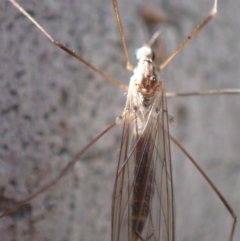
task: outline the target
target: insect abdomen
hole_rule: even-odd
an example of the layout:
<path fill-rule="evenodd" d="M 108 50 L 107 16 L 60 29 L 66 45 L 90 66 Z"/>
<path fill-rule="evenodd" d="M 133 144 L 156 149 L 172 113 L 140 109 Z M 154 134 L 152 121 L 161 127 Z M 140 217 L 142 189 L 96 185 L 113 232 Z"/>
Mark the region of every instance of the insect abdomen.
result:
<path fill-rule="evenodd" d="M 151 159 L 152 151 L 150 150 L 151 136 L 146 136 L 141 138 L 136 148 L 136 156 L 135 176 L 135 180 L 133 188 L 132 209 L 132 231 L 133 241 L 138 240 L 138 237 L 141 237 L 141 234 L 144 228 L 144 225 L 148 216 L 151 203 L 151 198 L 153 194 L 153 181 L 152 183 L 154 173 L 151 164 Z"/>

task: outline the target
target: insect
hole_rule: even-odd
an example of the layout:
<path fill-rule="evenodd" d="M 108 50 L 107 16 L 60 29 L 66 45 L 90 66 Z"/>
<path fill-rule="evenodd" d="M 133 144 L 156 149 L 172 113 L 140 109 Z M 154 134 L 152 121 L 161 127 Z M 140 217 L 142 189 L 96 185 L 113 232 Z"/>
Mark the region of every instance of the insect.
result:
<path fill-rule="evenodd" d="M 53 203 L 49 202 L 51 203 L 48 203 L 48 209 L 47 209 L 51 215 L 51 210 L 54 210 L 54 205 L 55 205 L 54 201 Z M 66 125 L 66 123 L 61 123 L 61 121 L 59 126 L 60 130 L 64 131 L 64 129 Z M 89 227 L 88 231 L 89 229 L 88 235 L 91 235 L 92 228 L 91 230 Z M 65 96 L 64 91 L 59 91 L 61 92 L 63 97 Z M 86 215 L 91 216 L 91 214 L 89 214 L 89 209 Z M 122 112 L 120 111 L 119 111 L 115 116 L 120 115 L 118 114 Z M 46 60 L 43 58 L 46 56 L 42 56 L 42 61 Z M 62 149 L 60 153 L 63 153 L 62 155 L 64 155 L 64 150 L 62 152 Z M 50 15 L 49 19 L 54 18 L 54 15 L 52 18 Z M 39 219 L 41 220 L 38 216 L 36 219 L 38 220 Z M 53 129 L 53 133 L 55 131 L 57 131 Z M 56 148 L 55 146 L 56 150 L 58 150 L 57 146 Z M 80 218 L 83 218 L 85 220 L 84 216 L 82 217 Z M 59 69 L 58 65 L 56 68 Z M 53 142 L 55 145 L 56 146 L 55 142 L 57 141 Z M 91 208 L 93 206 L 90 206 L 90 210 Z M 92 239 L 88 237 L 91 241 Z M 111 100 L 111 99 L 110 97 L 110 101 L 107 102 L 110 102 Z M 85 227 L 84 225 L 84 228 L 82 227 L 83 230 Z M 54 86 L 54 82 L 52 85 Z M 48 159 L 52 160 L 51 158 Z M 82 236 L 83 238 L 85 237 L 83 236 Z M 54 113 L 54 108 L 53 111 Z M 59 145 L 61 146 L 60 143 Z M 68 154 L 65 155 L 67 156 Z M 64 87 L 63 89 L 65 89 Z M 64 97 L 63 99 L 65 99 Z M 73 150 L 72 152 L 74 152 Z M 44 158 L 46 158 L 45 156 Z M 64 157 L 66 158 L 68 157 Z M 53 163 L 52 165 L 54 165 Z M 12 183 L 14 183 L 13 181 Z M 39 202 L 41 202 L 40 200 Z M 93 213 L 92 215 L 94 215 Z M 94 240 L 96 240 L 95 238 Z M 46 14 L 47 16 L 47 13 Z M 27 120 L 27 117 L 26 118 Z M 68 128 L 68 125 L 67 126 Z M 54 145 L 53 146 L 54 148 Z M 60 234 L 59 235 L 60 237 Z M 86 238 L 87 240 L 87 237 Z"/>

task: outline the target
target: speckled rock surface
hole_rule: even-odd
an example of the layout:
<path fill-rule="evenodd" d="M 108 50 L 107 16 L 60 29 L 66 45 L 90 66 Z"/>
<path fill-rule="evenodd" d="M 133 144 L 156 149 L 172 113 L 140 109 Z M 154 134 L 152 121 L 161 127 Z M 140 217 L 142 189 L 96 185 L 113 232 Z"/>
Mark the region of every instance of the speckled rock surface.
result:
<path fill-rule="evenodd" d="M 54 46 L 24 17 L 9 2 L 5 0 L 0 2 L 0 134 L 0 206 L 1 210 L 23 199 L 52 179 L 67 162 L 99 133 L 112 124 L 124 108 L 125 96 L 123 92 L 105 81 L 81 64 Z M 111 220 L 111 198 L 121 136 L 121 125 L 101 139 L 57 185 L 36 198 L 20 211 L 0 220 L 0 235 L 2 241 L 42 240 L 61 241 L 97 241 L 110 240 Z M 175 118 L 176 126 L 170 129 L 171 133 L 191 154 L 211 178 L 240 217 L 240 112 L 239 108 L 240 96 L 216 96 L 214 97 L 193 97 L 169 99 L 169 114 Z M 46 0 L 40 1 L 22 0 L 21 3 L 56 39 L 69 46 L 91 63 L 108 75 L 127 84 L 131 74 L 125 70 L 124 56 L 110 0 L 80 0 L 62 1 Z M 167 91 L 180 92 L 227 88 L 240 88 L 240 63 L 239 29 L 240 25 L 240 3 L 236 1 L 220 1 L 218 15 L 172 62 L 163 72 L 163 76 Z M 172 154 L 175 190 L 176 222 L 176 241 L 204 240 L 228 240 L 232 220 L 225 208 L 190 162 L 172 144 Z M 169 5 L 162 6 L 178 23 L 178 27 L 164 26 L 162 35 L 167 45 L 167 52 L 170 54 L 211 9 L 212 1 L 171 0 Z M 119 5 L 130 56 L 142 44 L 144 34 L 137 17 L 136 10 L 140 0 L 120 0 Z M 235 241 L 240 237 L 240 224 L 236 229 Z"/>

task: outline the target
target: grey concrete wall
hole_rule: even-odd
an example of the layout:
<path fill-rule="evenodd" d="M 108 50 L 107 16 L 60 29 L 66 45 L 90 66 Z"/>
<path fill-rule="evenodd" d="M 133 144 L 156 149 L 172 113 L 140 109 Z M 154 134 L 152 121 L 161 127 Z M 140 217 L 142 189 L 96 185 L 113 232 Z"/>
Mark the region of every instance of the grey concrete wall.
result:
<path fill-rule="evenodd" d="M 105 81 L 54 46 L 24 17 L 9 2 L 5 0 L 0 3 L 0 106 L 1 110 L 0 123 L 0 206 L 1 210 L 23 199 L 52 179 L 69 160 L 101 131 L 115 121 L 116 116 L 120 115 L 124 107 L 125 97 L 123 92 Z M 121 127 L 117 127 L 96 144 L 57 185 L 36 198 L 21 211 L 0 220 L 0 233 L 2 241 L 19 240 L 53 240 L 110 241 L 111 197 L 121 137 Z M 173 99 L 169 100 L 169 114 L 175 117 L 177 125 L 169 130 L 198 162 L 217 186 L 236 212 L 240 217 L 240 138 L 239 123 L 240 115 L 239 106 L 240 96 L 221 96 L 219 97 L 193 97 Z M 55 38 L 68 45 L 83 57 L 108 75 L 127 84 L 131 74 L 126 71 L 121 44 L 110 0 L 32 1 L 22 0 L 22 4 Z M 163 73 L 167 91 L 176 91 L 180 92 L 227 88 L 239 88 L 240 67 L 239 63 L 240 49 L 239 45 L 240 5 L 239 1 L 220 1 L 218 15 L 172 62 Z M 176 223 L 176 241 L 204 240 L 228 240 L 232 219 L 220 201 L 184 155 L 172 145 L 172 154 L 175 189 Z M 171 0 L 169 5 L 165 6 L 171 16 L 179 21 L 178 28 L 165 26 L 162 34 L 167 46 L 167 52 L 171 53 L 209 11 L 213 2 L 209 0 L 194 1 L 188 0 L 183 1 Z M 130 55 L 142 44 L 143 32 L 136 14 L 136 9 L 141 0 L 120 0 L 119 5 Z M 236 230 L 235 241 L 240 237 L 239 223 Z"/>

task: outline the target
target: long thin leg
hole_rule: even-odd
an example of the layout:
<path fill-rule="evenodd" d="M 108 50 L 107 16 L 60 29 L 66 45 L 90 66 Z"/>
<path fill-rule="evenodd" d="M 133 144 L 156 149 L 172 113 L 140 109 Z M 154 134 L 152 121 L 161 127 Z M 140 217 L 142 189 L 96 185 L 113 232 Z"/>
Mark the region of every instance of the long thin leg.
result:
<path fill-rule="evenodd" d="M 59 173 L 53 180 L 46 184 L 41 188 L 37 191 L 35 192 L 25 199 L 21 201 L 13 207 L 5 211 L 1 214 L 0 213 L 0 218 L 2 218 L 16 211 L 24 205 L 29 202 L 34 198 L 48 189 L 58 183 L 58 182 L 75 164 L 90 147 L 95 143 L 110 130 L 117 125 L 114 123 L 102 132 L 86 146 L 78 153 L 75 156 Z"/>
<path fill-rule="evenodd" d="M 125 39 L 122 25 L 119 12 L 117 2 L 116 0 L 112 0 L 114 10 L 118 26 L 121 39 L 123 47 L 126 63 L 126 67 L 128 70 L 132 72 L 134 70 L 134 66 L 130 63 L 130 59 L 129 58 Z"/>
<path fill-rule="evenodd" d="M 178 141 L 171 136 L 170 137 L 171 141 L 182 151 L 193 164 L 202 175 L 211 187 L 222 202 L 232 217 L 233 218 L 233 222 L 229 239 L 229 241 L 232 241 L 234 236 L 235 229 L 237 221 L 237 217 L 231 206 L 228 203 L 224 197 L 218 189 L 213 183 L 210 179 L 197 163 L 187 151 L 182 147 Z"/>
<path fill-rule="evenodd" d="M 197 96 L 201 96 L 218 95 L 229 95 L 240 94 L 240 89 L 221 89 L 219 90 L 209 90 L 194 92 L 177 93 L 175 92 L 167 92 L 166 95 L 168 97 L 182 97 Z"/>
<path fill-rule="evenodd" d="M 201 24 L 196 27 L 190 34 L 179 46 L 168 59 L 163 62 L 158 68 L 158 70 L 159 72 L 165 68 L 172 60 L 183 48 L 202 28 L 211 20 L 216 16 L 217 12 L 217 0 L 214 0 L 214 4 L 212 9 L 208 16 L 201 22 Z"/>
<path fill-rule="evenodd" d="M 108 76 L 103 73 L 103 72 L 96 68 L 92 65 L 77 54 L 72 50 L 68 48 L 61 43 L 54 39 L 38 22 L 29 14 L 14 0 L 9 0 L 16 8 L 32 22 L 48 39 L 54 44 L 58 47 L 66 52 L 70 55 L 77 59 L 99 75 L 106 80 L 127 92 L 128 88 L 128 86 L 124 85 Z"/>

